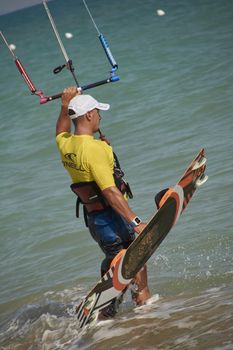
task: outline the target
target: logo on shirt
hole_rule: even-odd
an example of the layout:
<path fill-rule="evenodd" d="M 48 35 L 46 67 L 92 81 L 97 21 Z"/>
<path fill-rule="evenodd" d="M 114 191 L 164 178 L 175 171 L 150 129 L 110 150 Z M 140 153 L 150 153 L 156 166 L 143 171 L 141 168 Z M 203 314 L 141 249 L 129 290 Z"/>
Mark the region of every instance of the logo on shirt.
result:
<path fill-rule="evenodd" d="M 76 154 L 72 153 L 68 153 L 63 156 L 67 159 L 67 160 L 72 162 L 75 163 L 76 161 Z"/>
<path fill-rule="evenodd" d="M 85 170 L 78 167 L 76 163 L 76 154 L 72 153 L 68 153 L 64 155 L 64 157 L 66 160 L 67 161 L 63 161 L 62 160 L 64 167 L 68 167 L 79 171 L 85 171 Z"/>

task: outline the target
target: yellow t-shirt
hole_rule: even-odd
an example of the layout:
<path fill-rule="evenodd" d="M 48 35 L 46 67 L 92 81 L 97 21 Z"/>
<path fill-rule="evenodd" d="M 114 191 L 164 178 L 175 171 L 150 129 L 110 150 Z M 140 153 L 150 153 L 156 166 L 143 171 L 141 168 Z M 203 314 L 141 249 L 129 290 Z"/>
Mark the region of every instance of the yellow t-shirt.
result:
<path fill-rule="evenodd" d="M 57 135 L 56 140 L 64 167 L 68 171 L 73 183 L 86 182 L 95 181 L 101 190 L 102 190 L 115 185 L 113 174 L 114 161 L 112 147 L 105 142 L 100 140 L 95 140 L 93 136 L 85 135 L 74 135 L 67 132 L 64 132 Z"/>

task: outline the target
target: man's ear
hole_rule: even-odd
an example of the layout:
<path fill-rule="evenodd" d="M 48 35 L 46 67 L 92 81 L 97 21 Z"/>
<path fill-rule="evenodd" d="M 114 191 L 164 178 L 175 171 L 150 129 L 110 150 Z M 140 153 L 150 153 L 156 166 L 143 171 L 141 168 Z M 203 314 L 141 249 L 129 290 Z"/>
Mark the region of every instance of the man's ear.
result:
<path fill-rule="evenodd" d="M 91 121 L 92 117 L 92 111 L 90 111 L 85 114 L 87 115 L 85 115 L 88 121 Z"/>

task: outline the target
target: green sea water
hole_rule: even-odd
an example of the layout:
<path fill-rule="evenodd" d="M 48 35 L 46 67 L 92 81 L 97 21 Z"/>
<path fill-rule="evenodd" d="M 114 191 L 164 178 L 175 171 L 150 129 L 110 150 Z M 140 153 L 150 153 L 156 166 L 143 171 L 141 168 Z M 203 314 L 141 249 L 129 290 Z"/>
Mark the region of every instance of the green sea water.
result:
<path fill-rule="evenodd" d="M 233 348 L 233 237 L 232 233 L 233 191 L 233 67 L 232 62 L 233 2 L 229 0 L 127 1 L 88 0 L 88 4 L 99 28 L 108 40 L 113 54 L 119 66 L 120 81 L 90 90 L 91 94 L 102 102 L 111 103 L 111 109 L 102 115 L 101 128 L 110 140 L 132 187 L 134 198 L 130 203 L 135 212 L 146 221 L 154 214 L 154 195 L 163 188 L 174 185 L 201 147 L 206 149 L 208 182 L 198 191 L 175 227 L 148 262 L 149 280 L 152 298 L 148 306 L 135 309 L 128 294 L 115 320 L 100 324 L 81 337 L 72 308 L 98 280 L 102 253 L 86 229 L 82 218 L 75 219 L 75 199 L 69 188 L 70 181 L 61 164 L 55 141 L 55 126 L 60 108 L 60 99 L 40 106 L 38 97 L 32 96 L 15 66 L 11 56 L 4 43 L 0 41 L 0 104 L 0 155 L 1 163 L 0 180 L 1 209 L 0 260 L 0 348 L 5 350 L 94 349 L 212 349 L 229 350 Z M 67 86 L 75 85 L 67 69 L 55 76 L 51 71 L 65 62 L 42 4 L 0 17 L 0 28 L 9 42 L 16 45 L 16 52 L 36 86 L 48 95 L 60 92 Z M 56 0 L 48 3 L 67 51 L 73 62 L 80 85 L 107 78 L 111 68 L 98 40 L 98 36 L 81 0 Z M 164 9 L 165 16 L 157 16 L 157 9 Z M 70 31 L 74 36 L 69 41 L 64 35 Z"/>

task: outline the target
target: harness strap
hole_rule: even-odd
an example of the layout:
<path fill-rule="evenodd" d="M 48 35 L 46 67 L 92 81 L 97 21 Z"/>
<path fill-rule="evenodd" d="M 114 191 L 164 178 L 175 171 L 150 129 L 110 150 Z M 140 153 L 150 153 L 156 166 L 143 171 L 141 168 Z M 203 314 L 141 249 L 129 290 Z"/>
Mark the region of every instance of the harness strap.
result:
<path fill-rule="evenodd" d="M 76 206 L 76 217 L 79 218 L 79 213 L 80 203 L 82 204 L 79 197 L 77 195 Z M 86 227 L 88 227 L 87 212 L 85 205 L 83 205 L 83 214 L 84 220 Z"/>
<path fill-rule="evenodd" d="M 79 211 L 80 203 L 80 199 L 77 195 L 76 206 L 76 217 L 79 218 Z"/>
<path fill-rule="evenodd" d="M 87 211 L 85 206 L 83 206 L 83 213 L 84 221 L 87 228 L 88 226 L 88 218 Z"/>
<path fill-rule="evenodd" d="M 114 174 L 113 174 L 116 186 L 120 190 L 123 195 L 126 193 L 129 198 L 131 199 L 133 198 L 133 194 L 131 190 L 130 186 L 128 182 L 124 180 L 124 173 L 121 168 L 118 158 L 114 152 L 113 151 L 114 159 Z"/>

